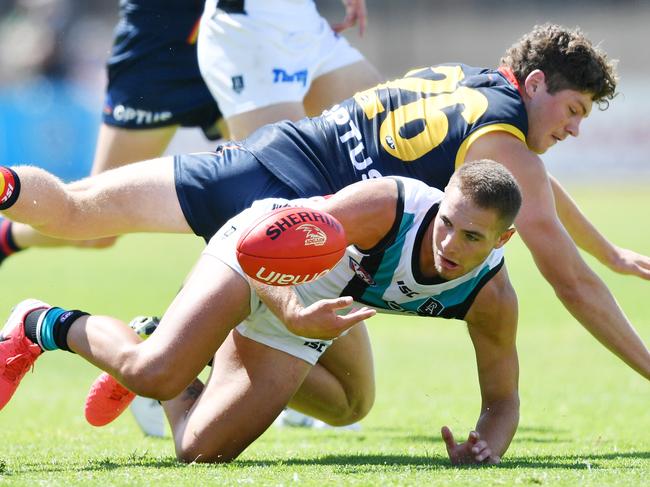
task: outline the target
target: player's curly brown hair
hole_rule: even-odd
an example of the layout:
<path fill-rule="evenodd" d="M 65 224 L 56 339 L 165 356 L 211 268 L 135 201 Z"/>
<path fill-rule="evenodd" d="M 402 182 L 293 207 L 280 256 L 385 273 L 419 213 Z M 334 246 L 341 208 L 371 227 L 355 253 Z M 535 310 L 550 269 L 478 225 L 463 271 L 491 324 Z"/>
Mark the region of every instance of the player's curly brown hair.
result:
<path fill-rule="evenodd" d="M 579 28 L 570 29 L 559 25 L 549 24 L 537 25 L 509 48 L 501 59 L 501 64 L 510 67 L 521 84 L 533 70 L 538 69 L 545 73 L 548 90 L 552 94 L 564 89 L 571 89 L 585 93 L 591 93 L 594 100 L 602 111 L 609 106 L 609 102 L 616 94 L 617 75 L 615 67 L 616 61 L 610 60 L 605 52 L 592 44 Z"/>

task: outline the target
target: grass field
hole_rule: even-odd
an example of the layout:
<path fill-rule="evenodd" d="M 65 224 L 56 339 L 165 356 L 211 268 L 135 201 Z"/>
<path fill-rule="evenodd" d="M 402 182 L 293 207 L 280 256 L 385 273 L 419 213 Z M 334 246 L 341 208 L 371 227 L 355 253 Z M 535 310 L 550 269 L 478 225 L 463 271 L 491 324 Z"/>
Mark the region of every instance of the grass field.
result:
<path fill-rule="evenodd" d="M 457 435 L 465 435 L 474 425 L 480 404 L 472 349 L 462 322 L 376 316 L 369 323 L 375 353 L 378 390 L 375 407 L 363 422 L 361 433 L 324 430 L 270 430 L 230 465 L 187 465 L 175 462 L 171 440 L 144 439 L 128 413 L 106 428 L 95 429 L 84 422 L 82 407 L 87 388 L 98 372 L 78 358 L 58 351 L 40 358 L 33 374 L 28 374 L 11 403 L 0 414 L 0 485 L 473 485 L 575 485 L 646 486 L 650 475 L 650 384 L 604 349 L 564 310 L 534 267 L 530 257 L 518 238 L 507 249 L 508 269 L 520 298 L 519 350 L 521 365 L 521 420 L 519 430 L 502 464 L 491 468 L 451 468 L 439 433 L 440 425 L 449 425 Z M 9 260 L 0 271 L 0 314 L 6 317 L 12 304 L 26 297 L 37 297 L 50 302 L 127 319 L 137 314 L 160 313 L 168 303 L 202 247 L 200 240 L 183 236 L 129 236 L 109 251 L 30 251 Z M 617 243 L 650 255 L 650 195 L 646 188 L 623 188 L 614 192 L 579 188 L 574 194 L 584 210 L 602 231 Z M 608 284 L 646 342 L 650 342 L 650 283 L 614 274 L 588 260 Z"/>

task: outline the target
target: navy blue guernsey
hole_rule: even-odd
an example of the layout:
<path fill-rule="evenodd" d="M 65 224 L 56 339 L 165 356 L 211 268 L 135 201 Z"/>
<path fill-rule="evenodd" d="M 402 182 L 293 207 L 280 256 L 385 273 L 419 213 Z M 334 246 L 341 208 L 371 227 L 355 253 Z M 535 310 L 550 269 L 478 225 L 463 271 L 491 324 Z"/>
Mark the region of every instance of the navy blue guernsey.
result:
<path fill-rule="evenodd" d="M 468 149 L 479 136 L 492 131 L 505 131 L 525 142 L 528 127 L 525 107 L 515 84 L 501 70 L 471 67 L 463 64 L 445 64 L 411 71 L 403 78 L 382 84 L 359 93 L 326 111 L 319 117 L 304 119 L 294 123 L 285 121 L 255 132 L 243 144 L 259 161 L 299 195 L 304 196 L 332 193 L 351 183 L 368 178 L 396 175 L 418 179 L 442 190 L 456 168 L 463 163 Z"/>

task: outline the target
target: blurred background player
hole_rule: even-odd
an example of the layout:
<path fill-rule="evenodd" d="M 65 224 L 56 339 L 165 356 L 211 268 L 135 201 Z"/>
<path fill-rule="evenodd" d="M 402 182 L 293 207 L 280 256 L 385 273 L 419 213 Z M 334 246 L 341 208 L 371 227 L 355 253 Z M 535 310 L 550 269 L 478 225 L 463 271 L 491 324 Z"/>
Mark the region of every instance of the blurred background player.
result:
<path fill-rule="evenodd" d="M 114 44 L 106 66 L 108 82 L 91 175 L 133 162 L 155 158 L 162 155 L 179 126 L 200 126 L 208 138 L 214 140 L 220 137 L 221 113 L 201 77 L 196 58 L 196 44 L 199 20 L 203 9 L 203 0 L 121 0 L 119 6 L 119 21 L 114 31 Z M 44 236 L 26 225 L 11 222 L 0 218 L 0 264 L 9 254 L 34 246 L 50 247 L 67 245 L 101 247 L 111 245 L 115 240 L 111 238 L 92 241 L 67 241 Z"/>
<path fill-rule="evenodd" d="M 313 0 L 207 0 L 201 22 L 198 43 L 199 66 L 207 85 L 217 101 L 227 122 L 231 138 L 237 140 L 245 137 L 262 125 L 284 119 L 298 120 L 306 116 L 316 116 L 331 105 L 381 81 L 379 73 L 339 32 L 358 24 L 360 36 L 365 32 L 367 17 L 365 0 L 345 0 L 346 15 L 342 22 L 330 26 L 317 10 Z"/>

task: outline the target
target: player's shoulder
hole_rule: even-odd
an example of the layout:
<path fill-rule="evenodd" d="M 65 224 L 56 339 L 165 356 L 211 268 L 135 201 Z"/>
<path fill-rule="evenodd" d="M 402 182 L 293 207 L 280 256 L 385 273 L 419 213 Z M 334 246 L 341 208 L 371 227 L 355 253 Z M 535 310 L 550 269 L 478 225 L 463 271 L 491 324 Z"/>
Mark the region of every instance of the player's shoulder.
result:
<path fill-rule="evenodd" d="M 444 193 L 440 190 L 427 184 L 421 180 L 403 176 L 390 176 L 382 179 L 387 179 L 395 181 L 398 199 L 414 201 L 424 201 L 434 203 L 438 202 L 441 200 Z"/>

